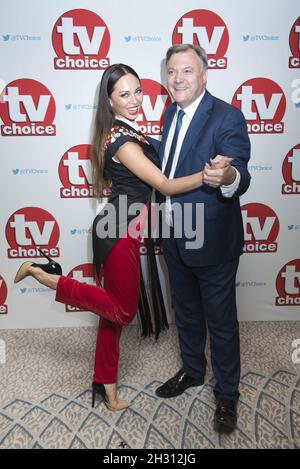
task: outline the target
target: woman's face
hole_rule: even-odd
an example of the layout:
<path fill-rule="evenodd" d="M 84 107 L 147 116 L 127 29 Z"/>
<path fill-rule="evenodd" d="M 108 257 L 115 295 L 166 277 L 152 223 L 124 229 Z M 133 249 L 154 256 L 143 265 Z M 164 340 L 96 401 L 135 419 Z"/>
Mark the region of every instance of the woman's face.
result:
<path fill-rule="evenodd" d="M 117 116 L 123 117 L 132 121 L 136 119 L 140 111 L 140 109 L 143 100 L 143 96 L 141 87 L 140 82 L 134 75 L 130 74 L 126 74 L 119 79 L 116 83 L 110 97 L 110 103 L 115 114 Z"/>

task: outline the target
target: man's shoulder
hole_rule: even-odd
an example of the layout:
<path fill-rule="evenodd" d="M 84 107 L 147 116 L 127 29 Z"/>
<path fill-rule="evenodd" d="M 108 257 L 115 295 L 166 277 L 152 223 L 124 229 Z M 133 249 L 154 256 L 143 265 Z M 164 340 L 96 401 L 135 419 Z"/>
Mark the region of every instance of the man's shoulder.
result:
<path fill-rule="evenodd" d="M 170 104 L 165 111 L 164 116 L 166 116 L 171 113 L 176 111 L 177 106 L 175 102 L 174 102 Z"/>
<path fill-rule="evenodd" d="M 243 116 L 242 112 L 236 107 L 229 103 L 217 97 L 211 95 L 211 96 L 213 100 L 215 111 L 219 112 L 223 112 L 227 114 L 230 113 L 232 113 L 238 116 Z"/>

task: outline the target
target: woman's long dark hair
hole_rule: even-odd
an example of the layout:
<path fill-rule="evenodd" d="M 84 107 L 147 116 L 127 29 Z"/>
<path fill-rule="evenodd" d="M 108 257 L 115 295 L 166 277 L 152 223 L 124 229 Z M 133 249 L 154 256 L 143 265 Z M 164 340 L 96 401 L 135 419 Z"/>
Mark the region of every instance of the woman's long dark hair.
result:
<path fill-rule="evenodd" d="M 95 121 L 94 131 L 92 141 L 92 151 L 91 158 L 93 182 L 94 193 L 97 197 L 101 197 L 103 194 L 103 190 L 105 187 L 105 181 L 103 176 L 104 166 L 105 143 L 114 122 L 115 116 L 109 100 L 116 84 L 121 77 L 128 74 L 133 74 L 139 81 L 140 79 L 136 72 L 129 66 L 124 64 L 114 64 L 107 68 L 103 74 L 100 86 L 97 111 Z"/>

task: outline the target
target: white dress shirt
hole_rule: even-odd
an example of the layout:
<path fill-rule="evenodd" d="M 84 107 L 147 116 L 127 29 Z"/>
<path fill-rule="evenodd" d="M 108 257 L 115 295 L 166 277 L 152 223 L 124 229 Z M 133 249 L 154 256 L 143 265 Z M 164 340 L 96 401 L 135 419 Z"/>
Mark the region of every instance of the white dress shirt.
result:
<path fill-rule="evenodd" d="M 175 152 L 172 167 L 170 172 L 169 179 L 173 179 L 176 169 L 181 148 L 187 131 L 193 117 L 205 93 L 205 89 L 202 94 L 191 104 L 184 109 L 184 114 L 181 127 L 179 133 Z M 166 143 L 165 147 L 163 160 L 162 165 L 162 170 L 164 171 L 166 166 L 175 130 L 178 113 L 181 108 L 177 105 L 177 110 L 172 121 Z M 222 195 L 229 198 L 234 194 L 237 189 L 240 182 L 240 173 L 234 168 L 236 172 L 236 177 L 234 181 L 231 185 L 225 186 L 221 186 Z M 172 226 L 171 212 L 171 197 L 167 196 L 166 199 L 166 221 L 168 225 Z"/>

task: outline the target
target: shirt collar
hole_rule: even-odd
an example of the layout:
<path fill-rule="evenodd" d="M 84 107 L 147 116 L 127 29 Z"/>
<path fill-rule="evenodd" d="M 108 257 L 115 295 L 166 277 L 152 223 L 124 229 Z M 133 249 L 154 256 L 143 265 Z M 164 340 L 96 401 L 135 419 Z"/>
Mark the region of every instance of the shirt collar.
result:
<path fill-rule="evenodd" d="M 205 94 L 205 89 L 198 98 L 192 103 L 190 105 L 183 109 L 185 114 L 187 115 L 190 120 L 192 119 L 195 113 L 197 108 Z M 177 105 L 177 114 L 181 108 Z"/>
<path fill-rule="evenodd" d="M 115 116 L 117 120 L 122 121 L 128 125 L 135 129 L 135 130 L 140 132 L 140 129 L 138 124 L 136 123 L 138 122 L 132 121 L 130 120 L 121 116 L 115 115 L 117 116 Z"/>

